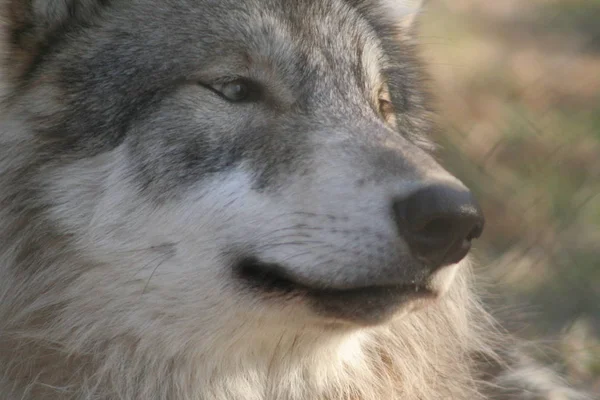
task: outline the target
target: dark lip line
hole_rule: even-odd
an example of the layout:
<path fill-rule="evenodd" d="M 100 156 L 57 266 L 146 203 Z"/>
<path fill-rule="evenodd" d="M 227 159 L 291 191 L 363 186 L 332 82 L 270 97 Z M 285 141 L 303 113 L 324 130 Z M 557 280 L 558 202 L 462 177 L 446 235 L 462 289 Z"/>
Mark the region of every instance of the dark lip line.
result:
<path fill-rule="evenodd" d="M 321 299 L 346 298 L 364 298 L 387 297 L 391 298 L 404 297 L 412 299 L 417 299 L 434 298 L 438 296 L 435 293 L 426 287 L 417 285 L 391 285 L 389 286 L 375 286 L 344 290 L 311 290 L 306 294 L 309 296 Z"/>
<path fill-rule="evenodd" d="M 393 284 L 378 286 L 372 286 L 345 288 L 315 287 L 297 280 L 297 278 L 288 273 L 280 264 L 264 263 L 253 257 L 244 259 L 236 264 L 234 269 L 239 277 L 264 291 L 271 292 L 277 292 L 289 294 L 304 294 L 310 296 L 323 297 L 360 296 L 371 295 L 375 296 L 390 295 L 413 295 L 417 297 L 431 297 L 436 295 L 422 283 Z"/>

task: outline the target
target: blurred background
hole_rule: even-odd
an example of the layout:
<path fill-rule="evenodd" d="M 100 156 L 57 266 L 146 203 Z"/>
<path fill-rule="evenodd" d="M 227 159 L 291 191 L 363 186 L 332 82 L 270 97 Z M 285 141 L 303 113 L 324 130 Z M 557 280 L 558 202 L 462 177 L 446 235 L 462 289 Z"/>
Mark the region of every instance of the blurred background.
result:
<path fill-rule="evenodd" d="M 518 333 L 526 338 L 543 340 L 535 346 L 540 356 L 552 362 L 572 379 L 589 387 L 600 396 L 600 0 L 430 0 L 423 16 L 422 37 L 425 47 L 424 56 L 430 68 L 442 126 L 446 128 L 437 139 L 441 146 L 440 156 L 448 167 L 478 194 L 487 215 L 487 232 L 477 245 L 477 257 L 485 275 L 492 281 L 490 296 L 502 315 L 518 318 Z"/>

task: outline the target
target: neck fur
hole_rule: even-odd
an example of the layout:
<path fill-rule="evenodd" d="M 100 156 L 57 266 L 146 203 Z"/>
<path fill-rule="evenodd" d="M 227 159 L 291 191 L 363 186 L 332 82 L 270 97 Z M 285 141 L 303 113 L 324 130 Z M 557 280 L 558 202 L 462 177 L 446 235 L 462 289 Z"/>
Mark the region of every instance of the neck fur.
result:
<path fill-rule="evenodd" d="M 15 399 L 58 400 L 75 398 L 83 400 L 141 399 L 222 400 L 230 399 L 284 400 L 358 400 L 475 399 L 479 399 L 472 355 L 494 356 L 484 334 L 492 322 L 470 291 L 470 273 L 466 270 L 459 275 L 445 298 L 425 310 L 404 316 L 384 326 L 341 333 L 319 332 L 309 328 L 278 331 L 276 337 L 255 326 L 217 338 L 207 338 L 203 343 L 162 341 L 150 333 L 146 336 L 95 337 L 76 334 L 82 327 L 70 326 L 68 331 L 63 328 L 41 323 L 39 311 L 46 308 L 32 305 L 30 314 L 22 314 L 13 326 L 20 326 L 21 330 L 0 332 L 0 364 L 4 364 L 4 384 L 16 388 Z M 24 330 L 22 320 L 28 319 L 31 330 Z"/>

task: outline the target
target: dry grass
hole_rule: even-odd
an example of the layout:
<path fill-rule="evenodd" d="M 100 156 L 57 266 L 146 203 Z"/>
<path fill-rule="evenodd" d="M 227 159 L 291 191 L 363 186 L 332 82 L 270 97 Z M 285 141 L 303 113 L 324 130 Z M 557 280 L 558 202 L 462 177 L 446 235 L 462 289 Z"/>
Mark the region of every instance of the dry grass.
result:
<path fill-rule="evenodd" d="M 431 0 L 424 18 L 425 56 L 430 63 L 443 126 L 450 127 L 440 139 L 446 164 L 479 194 L 489 220 L 486 235 L 479 245 L 479 257 L 511 296 L 495 299 L 504 309 L 520 311 L 527 328 L 522 333 L 527 336 L 548 338 L 554 360 L 563 365 L 573 378 L 591 384 L 600 394 L 600 180 L 600 1 L 596 0 L 501 0 Z"/>

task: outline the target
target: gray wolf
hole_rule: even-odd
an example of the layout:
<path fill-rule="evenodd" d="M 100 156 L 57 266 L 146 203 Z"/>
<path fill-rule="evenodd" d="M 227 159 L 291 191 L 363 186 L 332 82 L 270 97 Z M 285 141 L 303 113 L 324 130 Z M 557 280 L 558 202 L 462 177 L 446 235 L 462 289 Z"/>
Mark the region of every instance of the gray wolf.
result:
<path fill-rule="evenodd" d="M 4 400 L 307 400 L 581 398 L 546 371 L 530 366 L 513 352 L 511 339 L 502 338 L 477 298 L 466 255 L 483 228 L 483 213 L 466 187 L 435 161 L 428 135 L 435 128 L 418 55 L 414 13 L 417 2 L 395 0 L 1 0 L 0 133 L 0 397 Z"/>

